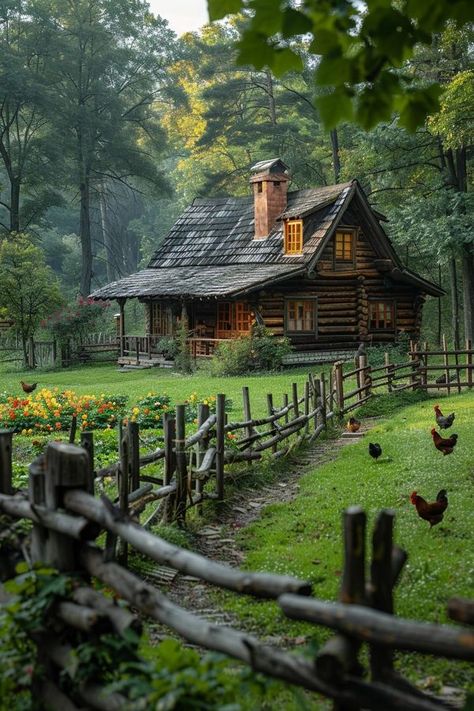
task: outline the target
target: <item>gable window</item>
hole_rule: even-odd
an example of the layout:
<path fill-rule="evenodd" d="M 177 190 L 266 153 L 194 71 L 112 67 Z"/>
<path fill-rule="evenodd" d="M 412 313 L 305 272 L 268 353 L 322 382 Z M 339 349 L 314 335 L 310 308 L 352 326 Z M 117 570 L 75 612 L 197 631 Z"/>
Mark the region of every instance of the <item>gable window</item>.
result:
<path fill-rule="evenodd" d="M 289 333 L 314 333 L 316 329 L 316 299 L 300 299 L 296 300 L 290 299 L 286 301 L 286 331 Z"/>
<path fill-rule="evenodd" d="M 355 234 L 353 230 L 338 230 L 335 235 L 334 246 L 334 256 L 336 262 L 340 262 L 353 263 L 354 259 L 354 248 Z"/>
<path fill-rule="evenodd" d="M 303 220 L 287 220 L 285 223 L 284 246 L 285 254 L 301 254 L 303 247 Z"/>
<path fill-rule="evenodd" d="M 395 326 L 395 306 L 393 301 L 373 301 L 369 303 L 369 327 L 371 331 L 380 330 L 394 330 Z"/>

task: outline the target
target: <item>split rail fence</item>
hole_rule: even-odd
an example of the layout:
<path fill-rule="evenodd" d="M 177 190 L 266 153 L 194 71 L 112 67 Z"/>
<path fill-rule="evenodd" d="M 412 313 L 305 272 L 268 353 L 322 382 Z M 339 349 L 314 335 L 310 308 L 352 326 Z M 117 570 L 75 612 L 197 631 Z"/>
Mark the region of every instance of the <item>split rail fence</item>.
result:
<path fill-rule="evenodd" d="M 448 602 L 448 616 L 462 625 L 427 624 L 394 616 L 393 591 L 407 557 L 404 551 L 393 544 L 394 513 L 389 510 L 380 511 L 372 536 L 370 574 L 366 578 L 366 514 L 357 506 L 344 512 L 344 566 L 339 603 L 331 603 L 311 597 L 311 583 L 289 576 L 243 572 L 173 545 L 147 531 L 105 497 L 99 500 L 91 494 L 91 459 L 89 450 L 66 443 L 49 443 L 45 455 L 34 461 L 30 467 L 29 492 L 13 492 L 12 481 L 5 474 L 12 451 L 2 447 L 0 491 L 0 511 L 11 521 L 26 519 L 32 522 L 31 543 L 26 554 L 32 564 L 41 562 L 73 575 L 74 584 L 70 597 L 58 600 L 48 615 L 46 627 L 32 637 L 46 673 L 35 694 L 54 711 L 77 711 L 79 707 L 103 710 L 119 709 L 136 711 L 146 708 L 146 701 L 134 702 L 117 692 L 109 693 L 102 678 L 87 678 L 67 692 L 60 688 L 74 654 L 75 646 L 82 641 L 99 644 L 103 630 L 121 636 L 129 629 L 140 630 L 141 624 L 134 614 L 91 587 L 91 580 L 98 580 L 145 617 L 156 620 L 191 643 L 226 654 L 254 670 L 333 699 L 337 709 L 394 709 L 434 711 L 452 707 L 442 699 L 425 694 L 395 671 L 394 650 L 408 651 L 456 660 L 474 661 L 474 601 L 454 598 Z M 314 659 L 298 656 L 267 645 L 245 632 L 212 624 L 171 601 L 166 595 L 108 557 L 108 543 L 116 537 L 153 561 L 234 593 L 275 600 L 279 609 L 290 619 L 302 620 L 331 629 L 336 633 L 319 651 Z M 362 663 L 361 645 L 369 646 L 369 663 Z M 104 551 L 95 543 L 102 532 L 107 534 Z M 0 585 L 0 595 L 9 601 Z"/>
<path fill-rule="evenodd" d="M 399 392 L 406 389 L 445 392 L 449 395 L 453 392 L 461 393 L 464 389 L 471 389 L 473 385 L 474 369 L 474 352 L 471 341 L 467 339 L 464 349 L 449 349 L 443 335 L 442 349 L 430 350 L 427 344 L 418 344 L 411 341 L 407 361 L 402 363 L 391 363 L 389 353 L 385 353 L 384 364 L 374 367 L 369 364 L 366 354 L 356 357 L 357 366 L 349 371 L 344 370 L 344 361 L 334 362 L 334 400 L 338 414 L 345 414 L 369 401 L 379 388 L 385 388 L 388 393 Z"/>
<path fill-rule="evenodd" d="M 291 395 L 284 394 L 281 406 L 275 408 L 273 394 L 266 395 L 268 416 L 254 419 L 248 386 L 242 387 L 244 421 L 229 421 L 226 411 L 226 394 L 217 394 L 215 413 L 211 413 L 208 405 L 200 404 L 198 410 L 197 431 L 187 434 L 185 404 L 176 405 L 175 415 L 164 414 L 162 445 L 151 452 L 140 455 L 141 438 L 138 423 L 130 421 L 121 425 L 119 431 L 119 460 L 98 470 L 94 466 L 94 444 L 92 432 L 81 432 L 81 445 L 90 452 L 91 464 L 90 470 L 91 490 L 95 479 L 100 481 L 107 477 L 116 477 L 120 510 L 139 516 L 151 502 L 156 501 L 158 505 L 144 523 L 145 528 L 161 520 L 168 522 L 174 519 L 183 526 L 188 509 L 209 500 L 224 501 L 227 474 L 237 477 L 235 465 L 244 463 L 246 470 L 266 455 L 277 459 L 287 455 L 300 445 L 318 438 L 334 417 L 333 380 L 328 381 L 323 373 L 318 379 L 310 373 L 299 394 L 298 383 L 293 383 Z M 71 444 L 75 439 L 75 421 L 73 420 L 70 436 Z M 157 469 L 150 472 L 150 466 L 156 463 Z M 147 466 L 146 473 L 141 470 Z"/>

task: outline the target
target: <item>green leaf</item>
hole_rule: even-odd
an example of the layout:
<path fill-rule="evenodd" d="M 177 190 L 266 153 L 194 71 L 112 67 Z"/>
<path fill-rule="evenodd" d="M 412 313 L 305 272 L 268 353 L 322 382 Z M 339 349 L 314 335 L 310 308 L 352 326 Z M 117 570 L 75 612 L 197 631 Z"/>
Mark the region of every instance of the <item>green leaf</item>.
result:
<path fill-rule="evenodd" d="M 420 89 L 409 89 L 397 102 L 397 107 L 400 111 L 399 124 L 411 132 L 414 132 L 417 128 L 423 124 L 427 116 L 438 111 L 440 105 L 439 98 L 442 92 L 441 87 L 437 84 L 433 84 L 428 87 Z"/>
<path fill-rule="evenodd" d="M 369 130 L 381 122 L 390 120 L 394 110 L 394 96 L 382 85 L 378 84 L 364 89 L 358 97 L 356 117 L 357 123 L 362 126 L 365 130 Z"/>
<path fill-rule="evenodd" d="M 282 24 L 282 34 L 285 38 L 308 33 L 313 29 L 313 24 L 307 16 L 301 12 L 290 7 L 284 10 Z"/>
<path fill-rule="evenodd" d="M 268 37 L 280 32 L 282 26 L 283 16 L 282 12 L 277 8 L 275 6 L 275 0 L 254 0 L 252 4 L 252 8 L 256 12 L 252 21 L 252 26 L 256 28 Z"/>
<path fill-rule="evenodd" d="M 321 119 L 324 125 L 327 130 L 334 128 L 343 121 L 350 121 L 353 116 L 353 106 L 352 97 L 346 89 L 339 89 L 334 91 L 330 94 L 318 97 L 315 102 L 320 114 Z"/>
<path fill-rule="evenodd" d="M 265 35 L 261 33 L 252 31 L 246 31 L 237 45 L 238 52 L 237 57 L 237 64 L 251 64 L 257 69 L 262 69 L 265 65 L 272 66 L 275 49 L 269 44 Z"/>
<path fill-rule="evenodd" d="M 351 64 L 349 60 L 341 56 L 332 57 L 326 56 L 321 59 L 315 74 L 315 78 L 318 85 L 322 86 L 335 85 L 340 85 L 350 80 L 351 74 Z"/>
<path fill-rule="evenodd" d="M 230 14 L 234 14 L 239 12 L 242 10 L 243 4 L 242 0 L 209 0 L 207 1 L 209 17 L 211 21 L 219 20 Z"/>
<path fill-rule="evenodd" d="M 303 63 L 301 57 L 288 48 L 278 49 L 273 53 L 272 65 L 270 65 L 274 73 L 278 77 L 283 76 L 286 72 L 293 71 L 302 71 L 303 67 Z"/>

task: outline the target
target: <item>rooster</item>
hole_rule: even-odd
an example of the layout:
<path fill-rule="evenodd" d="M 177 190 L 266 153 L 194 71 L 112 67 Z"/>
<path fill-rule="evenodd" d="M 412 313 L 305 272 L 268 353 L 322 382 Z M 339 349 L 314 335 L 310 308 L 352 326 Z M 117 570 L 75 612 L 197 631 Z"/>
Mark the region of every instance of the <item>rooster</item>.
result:
<path fill-rule="evenodd" d="M 435 413 L 436 421 L 440 429 L 447 429 L 451 427 L 455 418 L 455 413 L 453 412 L 446 416 L 443 415 L 440 409 L 439 405 L 435 405 L 434 408 Z"/>
<path fill-rule="evenodd" d="M 29 384 L 23 381 L 20 381 L 21 386 L 24 392 L 28 394 L 32 393 L 37 387 L 38 383 Z"/>
<path fill-rule="evenodd" d="M 382 450 L 381 446 L 377 443 L 369 443 L 369 453 L 372 458 L 376 460 L 382 455 Z"/>
<path fill-rule="evenodd" d="M 346 425 L 346 428 L 349 432 L 354 433 L 358 431 L 360 429 L 361 423 L 360 421 L 353 417 L 351 417 L 348 421 Z"/>
<path fill-rule="evenodd" d="M 456 434 L 451 435 L 451 437 L 447 438 L 442 438 L 435 428 L 431 429 L 431 433 L 435 447 L 445 455 L 451 454 L 453 450 L 457 443 L 458 435 Z"/>
<path fill-rule="evenodd" d="M 447 492 L 444 488 L 438 492 L 435 502 L 429 503 L 422 497 L 418 495 L 416 491 L 412 492 L 410 499 L 411 503 L 416 506 L 416 509 L 419 517 L 429 522 L 431 527 L 441 522 L 443 518 L 443 515 L 448 505 Z"/>

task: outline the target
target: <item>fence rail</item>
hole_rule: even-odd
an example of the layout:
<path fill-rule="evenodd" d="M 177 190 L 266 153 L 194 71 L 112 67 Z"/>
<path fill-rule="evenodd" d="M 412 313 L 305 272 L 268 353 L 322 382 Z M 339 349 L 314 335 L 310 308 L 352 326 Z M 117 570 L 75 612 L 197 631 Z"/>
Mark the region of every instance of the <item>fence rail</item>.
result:
<path fill-rule="evenodd" d="M 69 698 L 58 686 L 61 671 L 67 669 L 79 638 L 99 644 L 97 630 L 106 628 L 111 634 L 122 635 L 126 629 L 141 629 L 138 618 L 89 586 L 90 577 L 98 580 L 141 613 L 156 620 L 194 644 L 226 654 L 263 673 L 333 699 L 337 708 L 366 709 L 424 709 L 428 711 L 450 708 L 447 702 L 419 690 L 394 671 L 393 652 L 398 649 L 462 660 L 474 660 L 473 601 L 454 598 L 448 603 L 448 614 L 464 625 L 424 624 L 394 617 L 393 590 L 407 557 L 393 542 L 394 513 L 386 509 L 379 513 L 373 533 L 370 578 L 366 580 L 366 514 L 357 506 L 344 512 L 344 565 L 339 603 L 333 604 L 311 597 L 311 583 L 288 576 L 243 572 L 173 545 L 152 534 L 103 496 L 100 501 L 91 494 L 91 451 L 65 443 L 49 443 L 45 456 L 31 464 L 29 493 L 12 494 L 13 482 L 4 475 L 1 479 L 0 511 L 14 519 L 29 518 L 33 523 L 29 556 L 32 563 L 42 562 L 74 575 L 75 584 L 70 599 L 60 599 L 48 615 L 51 622 L 54 616 L 54 635 L 48 630 L 33 635 L 40 657 L 50 661 L 45 667 L 47 678 L 39 689 L 40 698 L 54 700 L 53 709 L 77 709 L 79 704 L 96 709 L 136 709 L 143 708 L 119 693 L 109 694 L 100 679 L 85 679 Z M 259 639 L 241 631 L 212 624 L 175 603 L 161 592 L 110 558 L 108 543 L 116 537 L 150 559 L 234 593 L 275 599 L 286 617 L 328 627 L 336 632 L 312 661 L 263 644 Z M 177 423 L 174 447 L 177 462 L 176 487 L 181 487 L 182 431 Z M 0 435 L 3 472 L 7 471 L 12 439 L 4 433 Z M 368 669 L 361 663 L 361 644 L 367 643 L 370 651 Z M 105 551 L 93 543 L 104 530 L 107 534 Z M 0 586 L 0 596 L 4 601 L 7 596 Z M 127 460 L 122 451 L 122 465 Z M 371 680 L 363 678 L 367 671 Z"/>
<path fill-rule="evenodd" d="M 407 361 L 402 363 L 391 363 L 389 353 L 385 353 L 385 364 L 373 368 L 369 363 L 366 354 L 357 357 L 357 367 L 344 371 L 345 362 L 341 361 L 334 362 L 334 383 L 337 411 L 341 414 L 345 414 L 367 402 L 378 388 L 386 388 L 388 393 L 409 389 L 418 390 L 445 392 L 449 395 L 453 391 L 460 393 L 464 389 L 471 389 L 473 385 L 474 353 L 471 341 L 466 341 L 465 348 L 458 350 L 448 348 L 445 337 L 443 336 L 443 349 L 429 350 L 427 344 L 419 345 L 411 341 Z M 460 356 L 464 356 L 464 362 L 460 363 Z M 442 362 L 438 361 L 442 356 Z M 460 379 L 463 373 L 464 379 Z"/>

